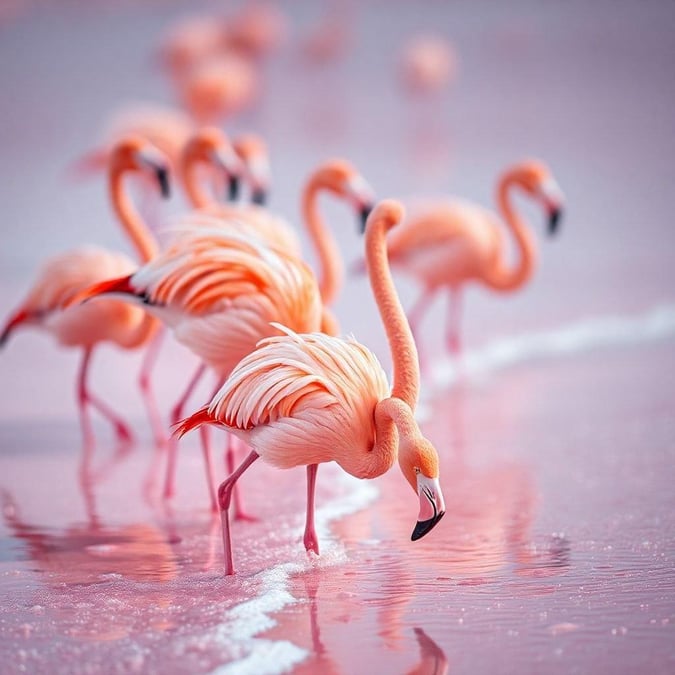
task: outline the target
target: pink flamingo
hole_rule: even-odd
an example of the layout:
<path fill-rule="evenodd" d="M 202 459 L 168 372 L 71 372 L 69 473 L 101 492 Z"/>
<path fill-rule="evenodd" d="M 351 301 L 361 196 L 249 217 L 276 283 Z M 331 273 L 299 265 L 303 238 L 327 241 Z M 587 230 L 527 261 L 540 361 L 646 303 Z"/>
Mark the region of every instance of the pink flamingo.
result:
<path fill-rule="evenodd" d="M 83 354 L 78 377 L 78 402 L 85 449 L 92 448 L 94 437 L 88 410 L 90 404 L 113 425 L 120 441 L 129 441 L 132 433 L 118 415 L 102 400 L 90 392 L 87 382 L 93 349 L 101 342 L 111 342 L 125 349 L 134 349 L 146 344 L 155 331 L 156 321 L 142 311 L 119 302 L 109 301 L 84 307 L 65 307 L 78 292 L 92 284 L 115 275 L 129 274 L 137 265 L 123 254 L 87 245 L 58 255 L 46 261 L 29 293 L 15 313 L 9 318 L 0 337 L 1 346 L 18 326 L 31 325 L 47 331 L 62 345 L 82 348 Z M 140 260 L 146 263 L 158 253 L 156 241 L 134 209 L 124 189 L 123 177 L 131 173 L 151 175 L 159 184 L 164 195 L 168 194 L 167 171 L 164 160 L 158 151 L 141 139 L 131 137 L 115 145 L 110 158 L 109 182 L 112 205 Z M 156 412 L 149 391 L 143 393 L 155 424 Z"/>
<path fill-rule="evenodd" d="M 428 94 L 439 92 L 447 88 L 456 76 L 457 66 L 457 59 L 454 48 L 448 40 L 440 36 L 434 35 L 416 35 L 409 39 L 405 45 L 401 56 L 400 75 L 403 83 L 411 93 Z"/>
<path fill-rule="evenodd" d="M 221 485 L 218 491 L 227 575 L 234 573 L 228 514 L 233 489 L 238 479 L 260 457 L 280 469 L 307 465 L 307 508 L 304 547 L 318 554 L 319 548 L 314 525 L 314 497 L 317 466 L 321 462 L 335 461 L 347 472 L 359 478 L 375 478 L 386 472 L 398 458 L 400 468 L 419 498 L 420 508 L 412 539 L 417 540 L 429 532 L 442 517 L 445 509 L 438 476 L 438 455 L 429 441 L 423 437 L 414 418 L 419 389 L 419 371 L 416 347 L 390 275 L 386 251 L 385 232 L 403 219 L 403 208 L 397 201 L 384 201 L 377 205 L 369 219 L 366 231 L 366 249 L 370 281 L 387 334 L 394 364 L 394 383 L 390 394 L 385 374 L 374 355 L 355 340 L 337 338 L 321 333 L 300 335 L 277 324 L 284 335 L 265 339 L 236 366 L 210 404 L 183 422 L 177 431 L 180 435 L 206 424 L 223 426 L 253 448 L 247 458 Z"/>
<path fill-rule="evenodd" d="M 110 294 L 140 305 L 171 328 L 177 340 L 185 345 L 223 380 L 242 357 L 252 351 L 259 340 L 276 332 L 270 323 L 277 321 L 301 331 L 317 330 L 320 326 L 322 312 L 318 287 L 311 271 L 302 261 L 267 247 L 263 242 L 240 233 L 236 223 L 227 228 L 222 220 L 214 218 L 210 228 L 203 222 L 200 228 L 188 227 L 178 231 L 174 243 L 135 273 L 97 284 L 78 293 L 72 302 L 80 302 L 91 297 Z M 213 485 L 209 448 L 203 434 L 203 449 L 209 486 Z M 170 454 L 169 476 L 176 474 Z"/>
<path fill-rule="evenodd" d="M 511 195 L 518 190 L 541 203 L 548 213 L 550 235 L 554 234 L 558 228 L 562 206 L 562 195 L 548 167 L 539 161 L 523 161 L 508 168 L 498 180 L 497 201 L 505 224 L 513 236 L 518 254 L 518 260 L 512 264 L 507 263 L 505 242 L 499 217 L 480 206 L 457 200 L 434 205 L 422 210 L 392 234 L 388 242 L 388 252 L 392 267 L 409 273 L 423 284 L 423 291 L 417 302 L 408 314 L 413 333 L 418 336 L 421 321 L 435 294 L 444 287 L 449 290 L 449 304 L 446 329 L 446 343 L 452 354 L 460 351 L 460 293 L 462 286 L 470 281 L 476 281 L 495 291 L 502 292 L 514 291 L 526 283 L 532 275 L 536 260 L 536 246 L 528 227 L 513 207 Z"/>

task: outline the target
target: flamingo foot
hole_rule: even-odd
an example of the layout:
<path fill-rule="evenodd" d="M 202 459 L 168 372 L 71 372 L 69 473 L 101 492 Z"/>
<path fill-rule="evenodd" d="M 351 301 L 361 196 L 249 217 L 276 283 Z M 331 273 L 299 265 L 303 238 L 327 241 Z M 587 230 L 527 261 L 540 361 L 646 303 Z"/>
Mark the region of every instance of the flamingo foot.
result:
<path fill-rule="evenodd" d="M 310 551 L 314 553 L 318 556 L 320 554 L 319 549 L 319 545 L 317 536 L 315 531 L 316 530 L 312 529 L 308 531 L 306 530 L 304 534 L 303 541 L 306 550 L 309 554 Z"/>

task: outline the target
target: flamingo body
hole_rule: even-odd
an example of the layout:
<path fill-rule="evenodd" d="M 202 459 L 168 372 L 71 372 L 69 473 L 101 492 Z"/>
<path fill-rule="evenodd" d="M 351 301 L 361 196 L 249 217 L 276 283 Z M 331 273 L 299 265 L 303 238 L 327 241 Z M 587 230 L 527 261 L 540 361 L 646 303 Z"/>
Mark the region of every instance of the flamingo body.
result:
<path fill-rule="evenodd" d="M 277 321 L 304 333 L 319 328 L 321 313 L 321 302 L 313 275 L 304 263 L 268 248 L 263 242 L 241 235 L 239 223 L 234 223 L 229 227 L 215 219 L 212 226 L 179 231 L 173 245 L 130 277 L 95 286 L 79 296 L 81 300 L 102 293 L 118 293 L 127 300 L 134 300 L 173 329 L 176 338 L 199 356 L 221 376 L 226 376 L 238 361 L 251 351 L 260 339 L 271 334 L 270 322 Z"/>
<path fill-rule="evenodd" d="M 495 265 L 502 257 L 505 242 L 496 216 L 487 209 L 463 200 L 450 200 L 423 208 L 391 233 L 388 243 L 388 251 L 392 267 L 405 270 L 421 281 L 426 288 L 434 290 L 442 286 L 456 287 L 469 280 L 480 281 L 484 279 L 486 271 Z"/>
<path fill-rule="evenodd" d="M 143 311 L 114 300 L 97 305 L 64 307 L 78 291 L 112 276 L 129 273 L 137 267 L 128 256 L 93 246 L 85 246 L 54 256 L 44 262 L 36 280 L 21 306 L 21 310 L 29 317 L 29 322 L 51 333 L 58 342 L 65 346 L 79 346 L 88 348 L 106 340 L 124 348 L 132 348 L 137 346 L 138 337 L 137 332 L 145 319 Z"/>
<path fill-rule="evenodd" d="M 374 406 L 390 394 L 385 374 L 375 355 L 354 339 L 343 339 L 318 333 L 300 335 L 277 324 L 284 335 L 267 338 L 237 365 L 206 411 L 206 417 L 197 418 L 200 423 L 208 422 L 222 425 L 243 440 L 267 462 L 279 468 L 284 468 L 335 461 L 342 466 L 350 466 L 355 455 L 367 456 L 375 442 Z M 357 475 L 361 478 L 369 478 L 368 463 L 364 462 Z"/>

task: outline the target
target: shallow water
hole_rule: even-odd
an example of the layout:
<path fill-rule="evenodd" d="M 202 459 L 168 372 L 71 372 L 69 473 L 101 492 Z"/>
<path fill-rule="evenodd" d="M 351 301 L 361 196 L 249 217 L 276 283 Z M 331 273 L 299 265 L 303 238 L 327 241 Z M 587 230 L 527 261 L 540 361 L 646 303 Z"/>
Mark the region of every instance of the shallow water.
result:
<path fill-rule="evenodd" d="M 583 3 L 423 3 L 387 3 L 389 24 L 382 21 L 383 2 L 359 8 L 353 50 L 345 61 L 323 70 L 303 65 L 291 46 L 267 68 L 266 91 L 259 107 L 231 129 L 258 128 L 269 137 L 275 174 L 273 206 L 298 221 L 298 186 L 311 167 L 327 155 L 345 155 L 354 160 L 382 197 L 454 193 L 489 204 L 499 168 L 522 155 L 539 155 L 551 163 L 569 205 L 558 240 L 540 240 L 540 264 L 533 282 L 520 293 L 501 298 L 473 288 L 466 295 L 464 359 L 458 364 L 442 355 L 440 298 L 425 325 L 423 347 L 431 359 L 418 416 L 439 450 L 447 515 L 421 542 L 409 542 L 418 502 L 396 469 L 372 484 L 348 479 L 334 466 L 320 467 L 317 497 L 321 558 L 310 558 L 303 552 L 304 470 L 280 472 L 258 464 L 241 479 L 246 506 L 261 520 L 233 526 L 237 576 L 223 579 L 217 525 L 210 517 L 196 438 L 181 448 L 177 499 L 169 506 L 142 490 L 154 455 L 134 384 L 139 358 L 102 348 L 94 367 L 95 388 L 132 419 L 139 439 L 134 448 L 116 448 L 102 424 L 96 453 L 82 466 L 72 387 L 77 358 L 35 332 L 16 335 L 1 354 L 0 457 L 0 672 L 322 672 L 674 672 L 675 516 L 673 493 L 675 339 L 675 253 L 670 186 L 675 175 L 673 5 L 667 2 Z M 121 248 L 100 180 L 73 186 L 62 177 L 66 163 L 92 144 L 107 112 L 124 100 L 143 98 L 169 100 L 168 90 L 150 65 L 149 46 L 168 18 L 186 11 L 178 3 L 118 4 L 115 9 L 51 3 L 0 28 L 0 82 L 3 92 L 0 171 L 4 245 L 0 251 L 0 306 L 3 316 L 17 303 L 42 256 L 86 239 Z M 441 27 L 454 39 L 461 57 L 459 82 L 436 106 L 405 100 L 391 72 L 400 36 L 430 26 Z M 388 358 L 364 279 L 349 278 L 337 309 L 344 328 Z M 177 345 L 166 344 L 155 383 L 161 408 L 167 410 L 192 368 L 193 359 Z M 325 207 L 348 262 L 362 255 L 352 214 L 326 200 Z M 299 32 L 317 10 L 310 2 L 287 5 Z M 417 293 L 409 279 L 397 283 L 407 306 Z M 523 203 L 538 233 L 543 214 Z M 181 210 L 176 198 L 162 213 Z"/>

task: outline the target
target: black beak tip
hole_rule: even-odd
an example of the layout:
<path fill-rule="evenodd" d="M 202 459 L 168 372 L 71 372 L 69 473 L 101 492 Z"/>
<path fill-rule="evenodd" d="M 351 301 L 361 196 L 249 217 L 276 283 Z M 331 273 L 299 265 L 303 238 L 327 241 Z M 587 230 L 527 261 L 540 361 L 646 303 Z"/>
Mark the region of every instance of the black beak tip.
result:
<path fill-rule="evenodd" d="M 240 181 L 239 177 L 231 174 L 228 178 L 228 201 L 232 201 L 236 200 L 239 196 L 240 188 Z"/>
<path fill-rule="evenodd" d="M 559 228 L 560 223 L 562 216 L 562 210 L 559 208 L 555 208 L 551 210 L 549 215 L 548 228 L 548 232 L 549 236 L 554 236 L 557 232 Z"/>
<path fill-rule="evenodd" d="M 259 189 L 254 190 L 251 196 L 251 202 L 257 205 L 264 206 L 267 202 L 268 195 L 266 190 L 261 188 L 257 188 Z"/>
<path fill-rule="evenodd" d="M 4 330 L 0 336 L 0 348 L 3 348 L 6 343 L 8 340 L 10 334 L 10 330 Z"/>
<path fill-rule="evenodd" d="M 160 186 L 161 194 L 164 199 L 168 199 L 171 193 L 170 188 L 169 175 L 168 171 L 166 167 L 158 167 L 156 170 L 156 174 L 159 185 Z"/>
<path fill-rule="evenodd" d="M 416 525 L 411 536 L 411 541 L 417 541 L 430 532 L 441 519 L 445 512 L 441 512 L 436 516 L 424 521 L 417 521 Z"/>
<path fill-rule="evenodd" d="M 360 210 L 360 222 L 359 220 L 360 233 L 363 234 L 365 233 L 367 221 L 370 214 L 373 208 L 372 205 L 363 205 Z"/>

